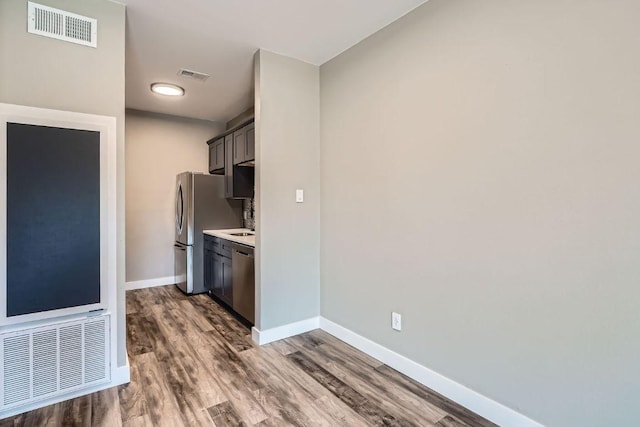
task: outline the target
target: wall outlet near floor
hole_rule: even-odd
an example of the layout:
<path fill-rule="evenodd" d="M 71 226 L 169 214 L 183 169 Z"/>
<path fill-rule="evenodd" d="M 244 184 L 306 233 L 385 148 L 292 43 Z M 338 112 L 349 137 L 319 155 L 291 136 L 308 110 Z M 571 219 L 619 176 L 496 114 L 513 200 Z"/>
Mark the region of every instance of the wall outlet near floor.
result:
<path fill-rule="evenodd" d="M 401 331 L 402 326 L 401 323 L 401 314 L 394 312 L 392 312 L 392 327 L 394 330 Z"/>

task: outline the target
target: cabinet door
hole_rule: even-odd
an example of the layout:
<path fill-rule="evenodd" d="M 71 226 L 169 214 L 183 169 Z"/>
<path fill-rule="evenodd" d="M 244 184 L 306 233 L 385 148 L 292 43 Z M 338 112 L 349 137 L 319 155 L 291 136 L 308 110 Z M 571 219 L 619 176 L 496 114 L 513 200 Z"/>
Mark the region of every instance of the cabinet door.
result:
<path fill-rule="evenodd" d="M 233 135 L 228 135 L 224 138 L 224 142 L 225 176 L 225 198 L 233 198 L 233 157 L 232 159 L 233 151 Z"/>
<path fill-rule="evenodd" d="M 209 172 L 211 173 L 215 170 L 216 162 L 216 158 L 215 143 L 212 143 L 209 147 Z"/>
<path fill-rule="evenodd" d="M 246 141 L 246 137 L 245 128 L 243 128 L 233 133 L 233 164 L 235 165 L 241 163 L 245 161 Z"/>
<path fill-rule="evenodd" d="M 212 276 L 213 282 L 212 291 L 214 295 L 221 299 L 224 297 L 223 292 L 223 275 L 222 261 L 223 257 L 217 254 L 214 254 L 213 259 L 213 272 Z"/>
<path fill-rule="evenodd" d="M 214 143 L 215 157 L 215 170 L 224 169 L 225 165 L 225 160 L 224 156 L 225 148 L 224 137 Z"/>
<path fill-rule="evenodd" d="M 202 265 L 204 272 L 203 270 L 202 280 L 204 281 L 204 285 L 205 289 L 208 289 L 211 284 L 210 282 L 209 284 L 209 278 L 211 274 L 209 270 L 209 257 L 210 253 L 205 246 L 203 253 L 202 251 Z"/>
<path fill-rule="evenodd" d="M 245 127 L 246 132 L 245 141 L 245 161 L 255 160 L 255 126 L 253 122 Z"/>
<path fill-rule="evenodd" d="M 205 289 L 212 289 L 213 284 L 211 280 L 212 275 L 211 274 L 211 265 L 210 261 L 212 256 L 212 252 L 205 247 L 203 254 L 203 277 L 204 285 Z"/>
<path fill-rule="evenodd" d="M 231 306 L 233 304 L 232 285 L 232 265 L 231 258 L 222 257 L 222 296 L 222 300 Z"/>
<path fill-rule="evenodd" d="M 224 157 L 224 138 L 220 138 L 209 145 L 209 172 L 212 173 L 215 171 L 219 171 L 223 170 L 225 166 Z"/>

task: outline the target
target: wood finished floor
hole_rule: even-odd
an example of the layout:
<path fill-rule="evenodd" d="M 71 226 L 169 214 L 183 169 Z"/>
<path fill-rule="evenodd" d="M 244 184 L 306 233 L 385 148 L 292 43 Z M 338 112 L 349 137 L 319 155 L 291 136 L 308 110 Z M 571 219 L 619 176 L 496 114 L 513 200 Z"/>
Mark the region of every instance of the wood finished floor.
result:
<path fill-rule="evenodd" d="M 131 371 L 131 383 L 54 405 L 0 421 L 0 427 L 17 426 L 325 426 L 435 426 L 440 427 L 489 426 L 493 424 L 324 332 L 318 330 L 260 347 L 254 346 L 250 338 L 250 331 L 206 295 L 186 297 L 173 286 L 127 291 L 127 342 Z"/>

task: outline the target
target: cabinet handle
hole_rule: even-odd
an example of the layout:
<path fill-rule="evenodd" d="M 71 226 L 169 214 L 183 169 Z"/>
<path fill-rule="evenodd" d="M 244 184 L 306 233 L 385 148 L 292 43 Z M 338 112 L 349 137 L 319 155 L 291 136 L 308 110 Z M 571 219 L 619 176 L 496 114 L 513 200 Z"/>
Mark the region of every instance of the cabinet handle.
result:
<path fill-rule="evenodd" d="M 238 254 L 241 255 L 248 257 L 252 257 L 253 256 L 247 253 L 242 252 L 235 250 L 233 250 L 233 252 Z"/>

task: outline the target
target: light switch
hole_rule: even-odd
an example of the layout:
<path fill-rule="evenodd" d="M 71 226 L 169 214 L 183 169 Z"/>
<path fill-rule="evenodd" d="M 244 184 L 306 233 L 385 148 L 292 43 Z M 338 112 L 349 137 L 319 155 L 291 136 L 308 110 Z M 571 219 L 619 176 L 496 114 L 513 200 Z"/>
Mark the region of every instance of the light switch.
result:
<path fill-rule="evenodd" d="M 304 201 L 304 193 L 303 189 L 297 189 L 296 192 L 296 203 L 303 203 Z"/>
<path fill-rule="evenodd" d="M 402 327 L 401 322 L 401 314 L 394 312 L 392 312 L 392 327 L 394 330 L 401 331 Z"/>

